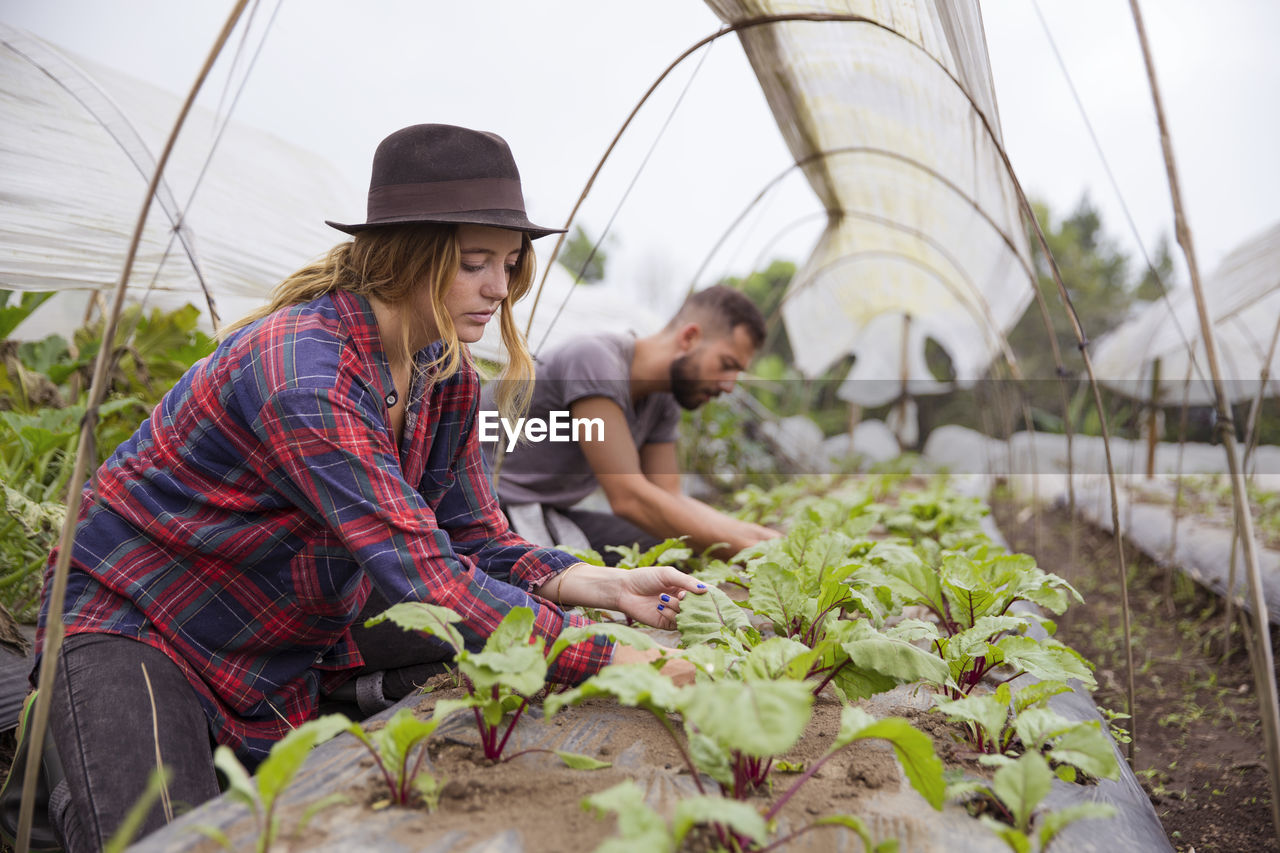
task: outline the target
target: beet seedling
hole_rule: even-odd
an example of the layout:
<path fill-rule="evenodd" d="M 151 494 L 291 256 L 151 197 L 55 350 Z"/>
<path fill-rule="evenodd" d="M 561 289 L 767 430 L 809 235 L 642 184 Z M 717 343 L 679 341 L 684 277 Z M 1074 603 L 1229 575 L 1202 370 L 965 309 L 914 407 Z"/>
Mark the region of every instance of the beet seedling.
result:
<path fill-rule="evenodd" d="M 279 833 L 279 819 L 275 812 L 281 795 L 303 764 L 313 747 L 347 730 L 350 721 L 340 713 L 321 717 L 298 726 L 276 743 L 251 777 L 229 747 L 220 744 L 214 752 L 214 764 L 226 777 L 228 784 L 227 797 L 248 806 L 259 829 L 255 849 L 259 853 L 269 850 Z M 345 799 L 345 795 L 335 794 L 309 806 L 295 830 L 301 831 L 318 810 Z M 212 826 L 202 825 L 195 827 L 196 831 L 214 840 L 228 850 L 238 849 L 222 831 Z"/>
<path fill-rule="evenodd" d="M 1051 761 L 1058 776 L 1068 782 L 1077 782 L 1077 770 L 1096 778 L 1119 779 L 1119 766 L 1113 747 L 1098 721 L 1069 720 L 1047 706 L 1049 698 L 1070 689 L 1065 683 L 1041 681 L 1013 693 L 1008 684 L 1001 684 L 994 694 L 979 694 L 956 700 L 938 700 L 936 710 L 951 718 L 965 723 L 972 744 L 984 754 L 982 762 L 991 766 L 1002 767 L 1012 762 L 1020 752 L 1034 751 L 1043 754 Z"/>
<path fill-rule="evenodd" d="M 444 718 L 442 714 L 427 720 L 418 719 L 408 708 L 400 708 L 382 727 L 370 732 L 359 723 L 348 720 L 346 730 L 355 736 L 372 756 L 378 769 L 387 785 L 392 803 L 401 806 L 410 805 L 414 793 L 418 794 L 429 811 L 434 811 L 438 805 L 444 782 L 422 768 L 426 754 L 426 741 Z"/>
<path fill-rule="evenodd" d="M 513 607 L 487 639 L 481 652 L 472 652 L 466 648 L 462 637 L 455 625 L 462 618 L 448 608 L 422 603 L 401 603 L 366 623 L 372 625 L 388 619 L 406 629 L 432 634 L 455 647 L 457 671 L 465 678 L 469 693 L 464 699 L 438 701 L 434 715 L 441 720 L 454 711 L 470 708 L 476 721 L 485 758 L 491 761 L 511 760 L 515 755 L 502 758 L 505 748 L 530 699 L 543 688 L 550 665 L 568 646 L 602 636 L 642 649 L 652 648 L 655 644 L 647 635 L 625 626 L 609 623 L 595 623 L 584 626 L 564 628 L 548 651 L 542 638 L 533 636 L 534 612 L 528 607 Z M 570 753 L 556 753 L 570 766 L 584 768 L 593 766 L 594 759 Z M 500 727 L 507 714 L 513 714 L 505 730 Z"/>
<path fill-rule="evenodd" d="M 1051 790 L 1054 774 L 1045 758 L 1037 751 L 1028 751 L 1018 758 L 997 769 L 990 785 L 983 781 L 968 780 L 948 787 L 948 797 L 972 797 L 976 795 L 993 804 L 1006 820 L 1002 822 L 984 814 L 979 819 L 1001 838 L 1015 853 L 1028 853 L 1045 850 L 1064 827 L 1080 819 L 1113 817 L 1116 811 L 1112 805 L 1095 802 L 1083 802 L 1055 811 L 1037 813 L 1041 803 Z"/>
<path fill-rule="evenodd" d="M 912 787 L 935 808 L 940 810 L 945 796 L 942 768 L 928 737 L 900 717 L 876 720 L 856 707 L 845 706 L 838 735 L 826 754 L 807 769 L 762 815 L 740 800 L 706 794 L 699 779 L 699 770 L 715 778 L 729 769 L 723 761 L 721 737 L 743 738 L 751 751 L 763 753 L 792 735 L 796 718 L 805 726 L 812 695 L 803 689 L 793 695 L 776 694 L 778 714 L 764 714 L 791 727 L 773 740 L 772 733 L 753 730 L 752 717 L 762 712 L 743 708 L 742 696 L 730 696 L 723 691 L 734 683 L 696 685 L 679 689 L 663 687 L 661 675 L 640 675 L 647 668 L 617 667 L 620 672 L 606 675 L 612 667 L 582 685 L 577 696 L 562 695 L 556 704 L 573 703 L 594 695 L 610 694 L 622 704 L 644 707 L 657 715 L 660 704 L 678 707 L 699 731 L 690 740 L 690 750 L 681 749 L 702 795 L 680 800 L 670 824 L 643 802 L 643 792 L 629 782 L 588 798 L 584 805 L 595 810 L 616 812 L 622 837 L 617 845 L 600 848 L 607 850 L 635 849 L 642 845 L 651 849 L 677 849 L 697 826 L 705 827 L 722 849 L 763 852 L 782 846 L 801 835 L 824 826 L 842 825 L 858 834 L 867 850 L 886 851 L 897 848 L 893 842 L 874 844 L 864 823 L 853 815 L 836 815 L 820 818 L 782 838 L 768 839 L 769 828 L 789 800 L 836 753 L 860 739 L 881 738 L 890 742 Z M 704 741 L 695 740 L 704 724 L 711 733 Z M 760 693 L 761 684 L 740 683 L 746 689 Z M 804 687 L 794 681 L 776 684 Z M 738 704 L 720 705 L 725 698 Z"/>
<path fill-rule="evenodd" d="M 937 567 L 928 565 L 915 550 L 899 543 L 880 543 L 868 555 L 874 567 L 867 573 L 900 607 L 917 606 L 930 610 L 938 623 L 904 619 L 897 627 L 904 639 L 925 640 L 950 669 L 950 680 L 944 690 L 953 699 L 969 695 L 987 675 L 1001 666 L 1009 667 L 1006 683 L 1027 672 L 1041 679 L 1060 681 L 1076 678 L 1089 687 L 1096 686 L 1088 663 L 1078 653 L 1051 637 L 1039 640 L 1024 635 L 1037 622 L 1052 631 L 1053 624 L 1013 605 L 1026 600 L 1054 613 L 1064 613 L 1070 597 L 1083 600 L 1068 581 L 1039 569 L 1028 555 L 1002 553 L 988 545 L 975 546 L 964 552 L 941 552 Z"/>

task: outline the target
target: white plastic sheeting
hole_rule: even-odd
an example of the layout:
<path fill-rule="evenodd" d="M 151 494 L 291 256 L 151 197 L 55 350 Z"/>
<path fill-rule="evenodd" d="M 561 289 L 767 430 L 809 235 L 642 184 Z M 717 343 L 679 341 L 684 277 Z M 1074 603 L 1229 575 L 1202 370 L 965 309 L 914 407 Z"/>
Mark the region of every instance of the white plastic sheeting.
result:
<path fill-rule="evenodd" d="M 78 327 L 89 292 L 116 286 L 153 167 L 180 109 L 180 98 L 146 83 L 71 56 L 35 37 L 0 23 L 0 189 L 0 287 L 12 290 L 63 291 L 73 299 L 52 299 L 18 329 L 16 337 L 33 338 Z M 187 119 L 151 213 L 131 278 L 130 299 L 140 299 L 150 287 L 149 305 L 193 303 L 207 311 L 200 278 L 209 286 L 224 322 L 260 305 L 268 291 L 283 277 L 344 238 L 323 224 L 324 218 L 341 218 L 363 209 L 363 199 L 326 160 L 268 134 L 233 122 L 227 125 L 188 212 L 186 208 L 223 120 L 198 105 Z M 181 239 L 170 241 L 178 221 Z"/>
<path fill-rule="evenodd" d="M 534 355 L 586 334 L 609 332 L 632 332 L 642 336 L 658 331 L 668 320 L 634 301 L 628 294 L 605 282 L 590 284 L 574 284 L 574 276 L 557 263 L 548 272 L 540 303 L 527 339 L 528 348 Z M 497 321 L 489 323 L 482 339 L 469 347 L 474 355 L 501 363 L 506 360 Z M 532 290 L 514 309 L 517 329 L 523 332 L 527 325 L 533 302 Z M 542 277 L 541 266 L 535 275 L 534 291 Z"/>
<path fill-rule="evenodd" d="M 946 349 L 961 385 L 977 379 L 1001 350 L 1001 334 L 1018 320 L 1034 293 L 1013 183 L 1005 171 L 988 126 L 999 139 L 999 124 L 977 0 L 950 2 L 706 0 L 725 22 L 789 13 L 857 14 L 877 22 L 783 22 L 742 29 L 738 34 L 790 150 L 829 214 L 828 226 L 789 288 L 782 312 L 799 370 L 815 376 L 849 352 L 858 357 L 840 396 L 865 405 L 881 405 L 905 390 L 914 395 L 944 390 L 924 365 L 925 342 L 931 337 Z"/>
<path fill-rule="evenodd" d="M 1271 352 L 1271 343 L 1280 320 L 1280 223 L 1275 224 L 1234 249 L 1206 280 L 1204 289 L 1227 393 L 1233 403 L 1257 395 L 1264 367 L 1270 368 L 1265 396 L 1280 396 L 1280 348 Z M 1194 299 L 1189 290 L 1180 290 L 1154 303 L 1099 340 L 1093 352 L 1094 370 L 1102 383 L 1128 396 L 1150 401 L 1155 364 L 1159 360 L 1159 395 L 1163 404 L 1181 404 L 1184 391 L 1190 405 L 1208 405 L 1215 399 Z M 1195 360 L 1188 374 L 1190 358 Z"/>

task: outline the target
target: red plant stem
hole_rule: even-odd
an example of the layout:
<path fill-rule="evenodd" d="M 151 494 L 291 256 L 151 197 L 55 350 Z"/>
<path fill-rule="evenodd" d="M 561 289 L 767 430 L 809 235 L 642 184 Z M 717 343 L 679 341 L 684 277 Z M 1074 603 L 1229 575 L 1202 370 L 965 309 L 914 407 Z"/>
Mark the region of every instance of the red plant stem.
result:
<path fill-rule="evenodd" d="M 528 699 L 524 699 L 519 707 L 516 711 L 500 743 L 498 744 L 495 756 L 492 757 L 495 761 L 500 756 L 507 743 L 510 736 L 528 703 Z"/>
<path fill-rule="evenodd" d="M 406 778 L 406 786 L 420 774 L 427 751 L 425 744 L 419 746 L 418 756 L 410 776 Z"/>
<path fill-rule="evenodd" d="M 813 692 L 814 697 L 818 696 L 821 692 L 836 676 L 841 670 L 851 662 L 851 658 L 848 658 L 838 666 L 833 668 L 832 671 Z"/>
<path fill-rule="evenodd" d="M 482 743 L 483 752 L 486 758 L 493 759 L 492 751 L 496 737 L 496 730 L 492 730 L 486 724 L 478 707 L 473 706 L 473 713 L 479 732 Z"/>
<path fill-rule="evenodd" d="M 816 773 L 818 769 L 840 750 L 834 750 L 817 761 L 796 780 L 770 809 L 765 815 L 766 822 L 773 820 L 776 816 L 798 789 Z"/>
<path fill-rule="evenodd" d="M 671 737 L 677 749 L 689 770 L 692 778 L 700 794 L 705 794 L 706 792 L 702 784 L 698 770 L 664 713 L 652 707 L 645 708 L 656 717 Z"/>
<path fill-rule="evenodd" d="M 379 753 L 373 747 L 361 740 L 361 744 L 369 751 L 389 788 L 389 792 L 394 796 L 396 791 L 394 780 L 388 771 Z"/>
<path fill-rule="evenodd" d="M 766 846 L 756 850 L 755 853 L 766 853 L 792 841 L 798 837 L 808 832 L 821 828 L 818 824 L 809 824 L 781 838 L 775 840 Z M 837 826 L 833 824 L 830 826 Z"/>
<path fill-rule="evenodd" d="M 526 754 L 541 752 L 552 753 L 556 751 L 546 748 L 527 748 L 514 753 L 500 759 L 500 763 L 507 763 L 517 758 Z"/>

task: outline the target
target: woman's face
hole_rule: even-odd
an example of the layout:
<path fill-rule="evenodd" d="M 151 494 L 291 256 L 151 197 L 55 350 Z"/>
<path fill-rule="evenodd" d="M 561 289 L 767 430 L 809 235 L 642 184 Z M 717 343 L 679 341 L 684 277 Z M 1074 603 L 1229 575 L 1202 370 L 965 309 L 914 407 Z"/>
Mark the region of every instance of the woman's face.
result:
<path fill-rule="evenodd" d="M 460 342 L 473 343 L 481 339 L 487 323 L 493 318 L 508 293 L 509 278 L 519 259 L 523 240 L 520 232 L 492 227 L 462 224 L 458 226 L 456 234 L 460 251 L 460 266 L 456 277 L 446 293 L 444 300 L 445 308 L 453 322 Z"/>

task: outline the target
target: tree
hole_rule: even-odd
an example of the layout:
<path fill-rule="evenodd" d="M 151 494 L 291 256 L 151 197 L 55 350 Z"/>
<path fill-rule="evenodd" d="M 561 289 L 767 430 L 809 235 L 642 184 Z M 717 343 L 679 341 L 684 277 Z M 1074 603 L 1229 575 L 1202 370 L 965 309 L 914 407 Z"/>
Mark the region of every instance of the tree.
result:
<path fill-rule="evenodd" d="M 581 226 L 575 225 L 573 231 L 566 240 L 557 261 L 575 277 L 577 283 L 594 284 L 604 279 L 607 254 L 603 246 L 590 237 Z"/>

